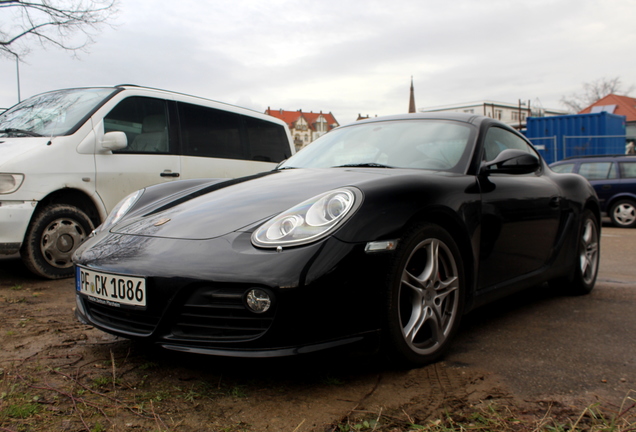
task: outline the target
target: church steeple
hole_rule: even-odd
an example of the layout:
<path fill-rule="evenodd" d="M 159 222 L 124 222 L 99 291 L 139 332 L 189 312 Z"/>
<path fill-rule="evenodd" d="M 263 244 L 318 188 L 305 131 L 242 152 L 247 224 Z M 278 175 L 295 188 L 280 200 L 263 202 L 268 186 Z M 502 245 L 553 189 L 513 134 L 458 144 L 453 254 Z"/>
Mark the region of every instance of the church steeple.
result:
<path fill-rule="evenodd" d="M 416 107 L 415 103 L 414 92 L 413 77 L 411 77 L 410 96 L 408 113 L 416 113 Z"/>

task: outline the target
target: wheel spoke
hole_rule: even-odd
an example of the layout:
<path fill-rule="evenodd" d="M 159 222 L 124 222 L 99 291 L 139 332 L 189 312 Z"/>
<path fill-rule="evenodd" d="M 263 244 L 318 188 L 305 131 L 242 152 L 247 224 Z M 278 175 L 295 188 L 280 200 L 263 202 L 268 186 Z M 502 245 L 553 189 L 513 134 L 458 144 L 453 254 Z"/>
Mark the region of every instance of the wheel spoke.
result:
<path fill-rule="evenodd" d="M 417 291 L 425 289 L 425 285 L 426 281 L 419 278 L 419 277 L 412 274 L 408 271 L 404 269 L 402 279 L 402 283 L 406 285 L 413 290 Z"/>
<path fill-rule="evenodd" d="M 440 281 L 440 286 L 436 290 L 435 295 L 432 301 L 432 305 L 435 309 L 440 319 L 440 323 L 444 322 L 443 318 L 445 310 L 445 300 L 455 292 L 459 289 L 459 282 L 458 277 L 454 276 L 444 281 Z"/>
<path fill-rule="evenodd" d="M 422 274 L 420 278 L 424 283 L 426 287 L 432 286 L 438 281 L 438 277 L 439 249 L 439 242 L 437 239 L 433 239 L 426 247 L 427 251 L 427 260 L 426 265 Z"/>
<path fill-rule="evenodd" d="M 406 338 L 410 343 L 414 343 L 415 339 L 425 322 L 433 316 L 432 311 L 428 308 L 416 307 L 414 305 L 411 317 L 409 321 L 404 328 L 403 331 Z"/>

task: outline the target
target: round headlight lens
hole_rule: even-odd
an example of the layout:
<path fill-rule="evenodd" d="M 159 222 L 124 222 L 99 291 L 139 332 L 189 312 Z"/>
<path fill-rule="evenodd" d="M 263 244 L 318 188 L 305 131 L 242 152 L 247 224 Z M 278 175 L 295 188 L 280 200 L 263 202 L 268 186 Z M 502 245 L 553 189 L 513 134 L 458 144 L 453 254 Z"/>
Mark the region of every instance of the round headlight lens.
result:
<path fill-rule="evenodd" d="M 288 235 L 298 226 L 303 223 L 302 217 L 298 215 L 290 215 L 277 221 L 270 226 L 267 231 L 267 237 L 274 240 L 280 239 Z"/>
<path fill-rule="evenodd" d="M 312 205 L 307 214 L 307 224 L 315 226 L 322 226 L 336 220 L 344 214 L 352 204 L 353 198 L 353 194 L 342 192 L 333 195 L 329 195 L 322 198 Z"/>

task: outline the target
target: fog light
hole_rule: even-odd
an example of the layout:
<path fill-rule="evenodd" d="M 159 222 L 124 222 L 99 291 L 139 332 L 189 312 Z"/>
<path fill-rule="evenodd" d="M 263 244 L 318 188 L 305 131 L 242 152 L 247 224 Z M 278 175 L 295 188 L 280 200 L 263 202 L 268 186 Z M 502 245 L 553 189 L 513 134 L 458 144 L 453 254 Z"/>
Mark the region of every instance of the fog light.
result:
<path fill-rule="evenodd" d="M 246 296 L 246 302 L 248 307 L 252 312 L 259 313 L 263 313 L 270 309 L 272 302 L 271 298 L 269 293 L 261 289 L 251 289 Z"/>

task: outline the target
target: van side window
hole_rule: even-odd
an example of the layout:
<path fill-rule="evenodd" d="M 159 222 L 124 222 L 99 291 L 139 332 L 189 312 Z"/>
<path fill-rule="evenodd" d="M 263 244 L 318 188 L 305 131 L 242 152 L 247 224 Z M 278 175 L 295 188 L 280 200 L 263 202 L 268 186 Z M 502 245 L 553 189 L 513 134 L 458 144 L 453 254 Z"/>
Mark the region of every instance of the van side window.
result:
<path fill-rule="evenodd" d="M 245 150 L 241 142 L 240 131 L 242 117 L 238 114 L 185 103 L 179 103 L 179 117 L 181 128 L 184 154 L 188 156 L 213 157 L 239 159 L 247 159 Z"/>
<path fill-rule="evenodd" d="M 276 124 L 259 119 L 250 117 L 245 117 L 248 142 L 249 144 L 249 159 L 257 161 L 275 162 L 277 163 L 291 156 L 289 146 L 286 137 L 284 127 Z"/>
<path fill-rule="evenodd" d="M 169 153 L 170 147 L 166 109 L 166 101 L 158 99 L 143 97 L 130 97 L 123 100 L 104 117 L 104 132 L 121 131 L 127 134 L 128 146 L 119 152 L 126 153 Z"/>

